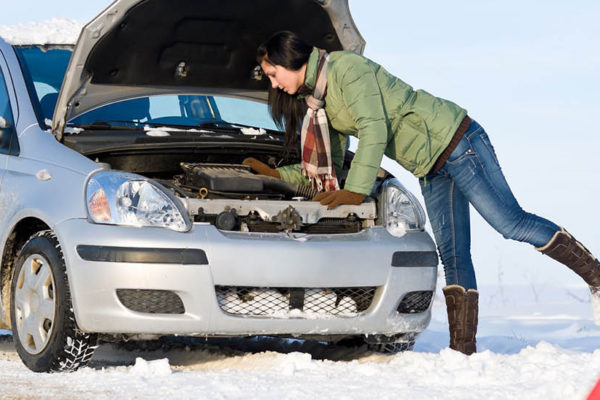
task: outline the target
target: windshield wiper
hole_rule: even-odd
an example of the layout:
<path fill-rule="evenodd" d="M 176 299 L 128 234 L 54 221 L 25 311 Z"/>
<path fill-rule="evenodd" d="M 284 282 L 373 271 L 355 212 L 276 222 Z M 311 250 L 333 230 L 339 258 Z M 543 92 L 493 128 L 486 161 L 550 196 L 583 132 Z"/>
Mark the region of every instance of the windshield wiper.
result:
<path fill-rule="evenodd" d="M 123 122 L 131 124 L 131 121 L 97 121 L 91 124 L 78 124 L 68 123 L 65 128 L 70 128 L 88 130 L 121 130 L 136 131 L 143 130 L 143 126 L 133 125 L 116 125 L 108 123 L 110 122 Z M 73 133 L 65 131 L 66 134 Z"/>
<path fill-rule="evenodd" d="M 204 126 L 203 124 L 190 125 L 182 124 L 171 123 L 159 122 L 143 122 L 139 125 L 161 128 L 160 127 L 172 128 L 184 130 L 192 130 L 197 129 Z"/>
<path fill-rule="evenodd" d="M 195 126 L 200 127 L 208 127 L 212 128 L 229 129 L 234 129 L 235 125 L 225 121 L 216 121 L 212 122 L 206 121 L 208 122 L 202 122 Z"/>
<path fill-rule="evenodd" d="M 205 128 L 228 129 L 234 129 L 235 125 L 225 121 L 220 120 L 218 121 L 208 121 L 202 122 L 192 125 L 171 123 L 159 122 L 144 122 L 139 124 L 147 125 L 154 127 L 170 127 L 174 128 L 192 130 L 200 128 Z"/>

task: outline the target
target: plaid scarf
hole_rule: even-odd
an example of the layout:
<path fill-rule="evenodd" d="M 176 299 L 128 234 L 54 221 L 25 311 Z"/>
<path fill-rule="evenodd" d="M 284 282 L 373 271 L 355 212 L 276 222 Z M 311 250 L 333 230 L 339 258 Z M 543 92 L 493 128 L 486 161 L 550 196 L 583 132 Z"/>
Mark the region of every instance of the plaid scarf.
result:
<path fill-rule="evenodd" d="M 302 156 L 301 169 L 304 176 L 308 176 L 311 182 L 311 186 L 319 191 L 331 191 L 340 189 L 336 176 L 331 157 L 331 148 L 327 117 L 324 108 L 325 103 L 323 99 L 325 97 L 327 81 L 326 74 L 329 55 L 326 51 L 321 49 L 319 53 L 317 76 L 315 87 L 313 94 L 306 97 L 306 102 L 308 107 L 307 112 L 303 120 L 301 132 L 301 152 Z"/>

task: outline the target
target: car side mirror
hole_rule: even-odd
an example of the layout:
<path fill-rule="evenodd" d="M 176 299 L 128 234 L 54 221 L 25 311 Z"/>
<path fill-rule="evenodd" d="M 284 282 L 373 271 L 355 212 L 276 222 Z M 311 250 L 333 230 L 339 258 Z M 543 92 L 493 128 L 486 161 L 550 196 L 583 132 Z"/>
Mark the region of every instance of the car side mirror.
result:
<path fill-rule="evenodd" d="M 3 117 L 0 117 L 0 129 L 6 129 L 10 128 L 11 125 L 9 121 Z"/>

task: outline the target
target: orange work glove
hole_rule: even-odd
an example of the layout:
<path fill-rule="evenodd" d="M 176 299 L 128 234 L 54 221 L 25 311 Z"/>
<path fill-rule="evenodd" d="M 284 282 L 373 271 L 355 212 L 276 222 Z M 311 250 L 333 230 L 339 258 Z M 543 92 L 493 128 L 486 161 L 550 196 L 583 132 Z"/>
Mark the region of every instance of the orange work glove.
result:
<path fill-rule="evenodd" d="M 242 161 L 242 164 L 250 167 L 254 171 L 261 175 L 265 175 L 279 179 L 281 179 L 280 172 L 275 169 L 270 168 L 268 165 L 254 158 L 250 157 L 246 158 Z"/>
<path fill-rule="evenodd" d="M 343 204 L 354 205 L 358 205 L 362 203 L 366 197 L 365 195 L 341 189 L 341 190 L 332 191 L 324 192 L 320 193 L 311 200 L 316 201 L 320 201 L 320 205 L 328 205 L 327 209 L 332 209 L 338 206 Z"/>

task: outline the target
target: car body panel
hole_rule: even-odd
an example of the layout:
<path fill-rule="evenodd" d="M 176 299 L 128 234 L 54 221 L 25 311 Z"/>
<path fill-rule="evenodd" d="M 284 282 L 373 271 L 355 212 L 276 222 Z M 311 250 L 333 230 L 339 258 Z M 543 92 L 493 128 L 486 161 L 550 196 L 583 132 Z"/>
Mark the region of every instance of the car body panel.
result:
<path fill-rule="evenodd" d="M 73 304 L 77 321 L 82 330 L 92 332 L 142 334 L 246 335 L 257 334 L 314 334 L 375 333 L 420 332 L 428 325 L 430 312 L 400 316 L 396 311 L 399 302 L 407 292 L 422 290 L 434 291 L 437 268 L 433 266 L 391 267 L 393 250 L 435 251 L 435 246 L 426 232 L 409 234 L 400 240 L 391 237 L 384 228 L 374 227 L 370 232 L 336 238 L 316 236 L 302 242 L 282 234 L 225 235 L 209 224 L 194 224 L 192 231 L 185 233 L 156 229 L 96 225 L 80 219 L 70 219 L 55 227 L 60 243 L 69 243 L 63 249 L 71 283 Z M 214 289 L 216 285 L 271 287 L 303 287 L 308 288 L 373 286 L 379 287 L 374 303 L 365 314 L 352 318 L 259 318 L 230 316 L 219 308 Z M 91 244 L 99 246 L 119 246 L 137 248 L 189 248 L 205 250 L 208 260 L 207 265 L 184 265 L 85 261 L 77 254 L 77 244 Z M 148 289 L 173 291 L 181 297 L 187 312 L 181 315 L 158 315 L 141 313 L 128 309 L 118 301 L 116 289 Z"/>
<path fill-rule="evenodd" d="M 36 218 L 51 228 L 62 220 L 75 217 L 87 218 L 83 200 L 83 185 L 89 173 L 100 168 L 99 165 L 57 142 L 50 132 L 41 129 L 33 109 L 15 53 L 11 46 L 0 40 L 0 66 L 5 77 L 5 82 L 9 93 L 12 111 L 15 118 L 15 127 L 19 143 L 20 151 L 19 156 L 0 155 L 0 244 L 5 250 L 9 238 L 17 224 L 26 218 Z M 9 318 L 6 305 L 7 299 L 3 297 L 2 318 L 0 325 L 9 326 Z M 42 180 L 38 177 L 41 171 L 52 178 L 48 180 Z"/>

